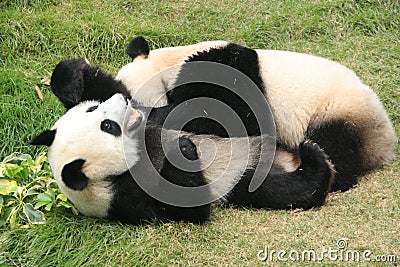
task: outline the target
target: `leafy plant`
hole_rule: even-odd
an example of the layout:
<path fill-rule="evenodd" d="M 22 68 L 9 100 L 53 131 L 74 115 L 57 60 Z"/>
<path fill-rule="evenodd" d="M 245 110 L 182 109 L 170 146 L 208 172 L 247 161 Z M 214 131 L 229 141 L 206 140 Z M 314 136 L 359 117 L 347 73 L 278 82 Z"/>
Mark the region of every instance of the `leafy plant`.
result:
<path fill-rule="evenodd" d="M 4 159 L 0 164 L 0 228 L 9 227 L 13 228 L 18 227 L 28 227 L 33 224 L 41 224 L 45 223 L 45 217 L 44 212 L 51 211 L 53 207 L 61 207 L 69 209 L 77 215 L 77 209 L 69 202 L 67 198 L 59 189 L 50 169 L 46 153 L 42 153 L 35 160 L 29 154 L 20 154 L 14 153 Z"/>

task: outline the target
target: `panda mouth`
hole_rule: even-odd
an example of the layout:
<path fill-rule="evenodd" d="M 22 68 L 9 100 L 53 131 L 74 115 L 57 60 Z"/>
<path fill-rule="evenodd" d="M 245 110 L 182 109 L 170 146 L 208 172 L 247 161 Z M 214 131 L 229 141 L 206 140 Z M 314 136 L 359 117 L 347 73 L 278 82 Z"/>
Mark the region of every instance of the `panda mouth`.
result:
<path fill-rule="evenodd" d="M 141 113 L 137 110 L 133 108 L 131 108 L 131 114 L 130 114 L 126 124 L 126 128 L 128 132 L 136 128 L 140 123 L 143 117 Z"/>

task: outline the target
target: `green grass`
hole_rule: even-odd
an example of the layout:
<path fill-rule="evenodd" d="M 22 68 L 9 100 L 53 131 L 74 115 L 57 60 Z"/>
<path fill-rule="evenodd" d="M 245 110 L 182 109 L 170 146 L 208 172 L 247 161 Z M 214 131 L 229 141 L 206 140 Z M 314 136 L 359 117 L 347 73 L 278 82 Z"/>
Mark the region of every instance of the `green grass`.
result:
<path fill-rule="evenodd" d="M 48 87 L 41 85 L 40 80 L 50 75 L 55 65 L 63 59 L 82 57 L 114 74 L 130 59 L 123 53 L 127 42 L 136 35 L 143 35 L 149 40 L 152 48 L 193 43 L 206 40 L 225 39 L 255 48 L 279 49 L 310 53 L 335 60 L 355 70 L 365 83 L 375 90 L 387 109 L 399 137 L 400 129 L 400 46 L 399 40 L 400 22 L 400 2 L 375 0 L 355 1 L 346 0 L 328 1 L 317 0 L 225 1 L 146 1 L 106 0 L 72 1 L 50 0 L 2 0 L 0 4 L 0 141 L 0 159 L 13 152 L 37 154 L 46 149 L 27 146 L 27 141 L 35 134 L 51 126 L 64 111 Z M 247 266 L 264 265 L 257 258 L 257 252 L 265 247 L 276 250 L 294 250 L 336 248 L 335 242 L 340 238 L 348 238 L 348 249 L 370 250 L 375 254 L 396 254 L 399 259 L 400 184 L 400 160 L 364 176 L 360 185 L 346 193 L 331 194 L 326 205 L 320 209 L 307 211 L 278 211 L 250 210 L 214 207 L 211 222 L 201 226 L 184 223 L 151 224 L 143 226 L 127 226 L 73 215 L 59 210 L 48 214 L 47 224 L 25 229 L 0 231 L 0 263 L 21 266 L 68 266 L 93 265 L 97 266 L 172 265 L 214 265 Z M 39 85 L 45 96 L 42 102 L 37 95 L 34 85 Z M 333 261 L 325 260 L 326 265 L 334 265 Z M 394 265 L 381 262 L 381 266 Z M 276 261 L 276 265 L 284 263 Z"/>

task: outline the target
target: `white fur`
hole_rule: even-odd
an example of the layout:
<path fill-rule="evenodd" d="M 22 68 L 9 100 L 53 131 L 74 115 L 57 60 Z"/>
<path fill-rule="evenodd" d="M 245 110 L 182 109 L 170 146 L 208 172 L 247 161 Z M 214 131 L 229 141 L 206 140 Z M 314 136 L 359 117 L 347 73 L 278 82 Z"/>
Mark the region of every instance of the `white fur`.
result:
<path fill-rule="evenodd" d="M 295 147 L 304 137 L 304 133 L 312 117 L 322 106 L 329 105 L 330 100 L 343 93 L 359 89 L 361 84 L 357 76 L 351 71 L 338 63 L 321 58 L 309 55 L 285 51 L 265 50 L 256 50 L 259 57 L 262 78 L 266 88 L 266 95 L 275 118 L 277 131 L 281 141 L 291 147 Z M 363 88 L 362 89 L 366 93 L 370 93 Z"/>
<path fill-rule="evenodd" d="M 224 196 L 235 186 L 245 172 L 247 168 L 253 168 L 257 163 L 259 156 L 260 138 L 249 138 L 245 137 L 239 138 L 223 138 L 207 135 L 193 135 L 189 139 L 196 145 L 200 162 L 204 177 L 206 178 L 207 182 L 211 184 L 211 194 L 215 197 L 220 198 L 224 201 Z"/>
<path fill-rule="evenodd" d="M 278 140 L 290 147 L 295 148 L 304 138 L 305 131 L 309 125 L 316 126 L 337 119 L 343 119 L 365 130 L 361 134 L 363 138 L 362 143 L 364 166 L 368 168 L 374 168 L 384 163 L 388 163 L 395 157 L 394 146 L 396 139 L 392 125 L 386 112 L 375 93 L 368 87 L 362 83 L 355 73 L 341 64 L 319 57 L 286 51 L 266 50 L 257 50 L 261 71 L 261 75 L 266 87 L 266 95 L 275 119 Z"/>
<path fill-rule="evenodd" d="M 125 138 L 124 128 L 131 111 L 130 105 L 127 105 L 122 95 L 118 94 L 101 104 L 94 101 L 90 101 L 84 102 L 71 109 L 54 124 L 53 129 L 56 129 L 56 135 L 53 143 L 49 149 L 49 158 L 50 164 L 56 179 L 61 189 L 71 200 L 83 214 L 90 216 L 105 217 L 112 197 L 112 187 L 110 182 L 103 180 L 108 176 L 120 174 L 136 163 L 138 159 L 137 150 L 137 144 L 135 140 L 129 138 Z M 80 191 L 73 190 L 66 186 L 62 180 L 61 173 L 64 166 L 69 163 L 78 159 L 83 159 L 86 161 L 82 167 L 82 171 L 89 179 L 88 187 Z M 101 131 L 100 124 L 105 119 L 113 120 L 119 124 L 123 133 L 121 137 L 116 137 L 108 133 Z M 96 105 L 100 106 L 92 112 L 85 112 L 88 108 Z"/>

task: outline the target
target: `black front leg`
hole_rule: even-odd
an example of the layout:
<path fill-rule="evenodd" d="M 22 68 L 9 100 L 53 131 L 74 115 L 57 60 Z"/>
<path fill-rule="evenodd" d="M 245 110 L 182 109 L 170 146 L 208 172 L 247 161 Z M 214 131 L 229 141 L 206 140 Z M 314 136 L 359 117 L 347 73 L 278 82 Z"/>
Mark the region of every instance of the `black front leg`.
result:
<path fill-rule="evenodd" d="M 178 167 L 168 160 L 170 154 L 172 156 L 181 153 L 187 160 L 192 161 L 198 160 L 198 157 L 196 147 L 188 138 L 180 137 L 178 141 L 179 145 L 179 151 L 177 146 L 171 146 L 169 151 L 166 151 L 167 156 L 164 161 L 162 169 L 160 172 L 161 176 L 173 184 L 185 187 L 199 187 L 207 184 L 207 183 L 201 171 L 190 171 L 187 169 Z M 162 219 L 177 221 L 188 221 L 196 223 L 202 223 L 209 219 L 210 213 L 210 203 L 194 207 L 183 207 L 171 205 L 163 203 L 159 215 Z M 178 192 L 176 196 L 185 202 L 185 198 L 191 197 L 186 194 Z M 163 187 L 160 187 L 160 194 L 167 194 L 171 192 L 165 191 Z M 199 164 L 196 168 L 200 168 Z"/>
<path fill-rule="evenodd" d="M 94 67 L 89 64 L 83 59 L 62 60 L 54 69 L 51 79 L 51 87 L 53 92 L 68 110 L 81 102 L 87 100 L 95 100 L 104 101 L 116 93 L 120 93 L 127 97 L 131 97 L 126 88 L 120 81 L 116 81 L 112 76 L 106 73 L 98 67 Z"/>

